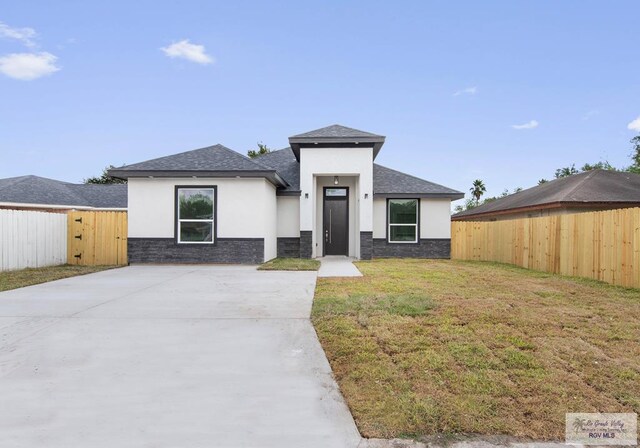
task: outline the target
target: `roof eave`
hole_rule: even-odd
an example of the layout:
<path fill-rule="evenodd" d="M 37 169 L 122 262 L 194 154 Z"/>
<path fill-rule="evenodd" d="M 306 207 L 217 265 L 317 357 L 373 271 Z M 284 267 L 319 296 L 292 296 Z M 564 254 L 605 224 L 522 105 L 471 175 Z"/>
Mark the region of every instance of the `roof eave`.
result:
<path fill-rule="evenodd" d="M 385 193 L 379 192 L 374 192 L 374 198 L 395 198 L 399 199 L 408 198 L 436 198 L 456 200 L 464 197 L 464 193 L 459 192 L 443 193 L 397 193 L 389 192 Z"/>
<path fill-rule="evenodd" d="M 108 171 L 109 176 L 121 179 L 140 178 L 185 178 L 189 177 L 194 178 L 265 178 L 276 186 L 285 187 L 289 185 L 275 170 L 123 170 L 113 169 Z"/>
<path fill-rule="evenodd" d="M 597 209 L 608 206 L 614 205 L 618 208 L 636 207 L 640 206 L 640 201 L 636 202 L 622 201 L 600 201 L 596 202 L 578 201 L 558 201 L 556 202 L 548 203 L 498 210 L 475 213 L 470 213 L 462 212 L 452 215 L 451 219 L 457 221 L 461 221 L 469 219 L 482 218 L 489 218 L 495 216 L 502 216 L 531 211 L 556 209 L 561 208 L 590 208 Z"/>
<path fill-rule="evenodd" d="M 365 147 L 373 147 L 373 158 L 375 159 L 379 152 L 385 141 L 385 136 L 376 136 L 374 137 L 351 137 L 347 138 L 343 137 L 290 137 L 289 140 L 290 146 L 295 156 L 297 161 L 300 161 L 300 149 L 303 147 L 314 147 L 317 145 L 336 145 L 333 147 L 340 147 L 340 145 L 359 145 L 361 144 Z"/>
<path fill-rule="evenodd" d="M 293 197 L 297 196 L 297 197 L 301 196 L 301 190 L 277 190 L 276 193 L 277 196 L 293 196 Z"/>
<path fill-rule="evenodd" d="M 68 210 L 91 210 L 114 211 L 126 211 L 128 207 L 104 207 L 84 205 L 76 205 L 54 204 L 33 203 L 15 202 L 0 202 L 0 208 L 13 208 L 11 207 L 20 208 L 45 209 Z"/>

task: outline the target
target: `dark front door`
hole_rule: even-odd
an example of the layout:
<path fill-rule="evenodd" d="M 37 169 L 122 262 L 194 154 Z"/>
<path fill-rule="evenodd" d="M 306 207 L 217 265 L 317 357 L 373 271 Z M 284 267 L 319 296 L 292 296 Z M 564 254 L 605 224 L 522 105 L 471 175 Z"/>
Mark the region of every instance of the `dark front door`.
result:
<path fill-rule="evenodd" d="M 342 187 L 324 187 L 324 217 L 323 221 L 324 249 L 324 255 L 348 255 L 348 230 L 349 226 L 348 219 L 348 188 Z"/>

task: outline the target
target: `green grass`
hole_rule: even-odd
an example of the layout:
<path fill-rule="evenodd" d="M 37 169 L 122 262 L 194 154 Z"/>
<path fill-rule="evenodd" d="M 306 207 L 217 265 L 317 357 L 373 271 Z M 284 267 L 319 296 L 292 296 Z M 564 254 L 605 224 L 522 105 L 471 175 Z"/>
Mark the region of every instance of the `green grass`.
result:
<path fill-rule="evenodd" d="M 317 271 L 320 266 L 319 260 L 295 258 L 276 258 L 260 265 L 257 270 L 295 271 Z"/>
<path fill-rule="evenodd" d="M 411 436 L 424 439 L 438 435 L 466 434 L 499 435 L 540 440 L 563 440 L 565 412 L 640 412 L 640 290 L 616 287 L 595 281 L 557 276 L 494 263 L 462 262 L 443 260 L 376 260 L 356 263 L 365 277 L 318 279 L 312 315 L 314 325 L 341 389 L 363 436 L 388 438 Z"/>
<path fill-rule="evenodd" d="M 65 278 L 92 273 L 116 267 L 114 266 L 86 266 L 64 265 L 56 266 L 38 268 L 28 268 L 19 270 L 0 272 L 0 291 L 4 291 L 28 286 Z"/>

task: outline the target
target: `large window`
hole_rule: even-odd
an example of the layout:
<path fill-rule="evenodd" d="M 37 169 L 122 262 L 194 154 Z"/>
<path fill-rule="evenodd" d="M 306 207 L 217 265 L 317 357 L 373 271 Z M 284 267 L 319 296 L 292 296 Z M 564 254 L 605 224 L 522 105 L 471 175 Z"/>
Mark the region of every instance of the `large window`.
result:
<path fill-rule="evenodd" d="M 391 243 L 416 243 L 418 240 L 418 199 L 388 199 L 388 241 Z"/>
<path fill-rule="evenodd" d="M 214 242 L 214 222 L 215 196 L 213 187 L 177 187 L 177 243 L 195 243 L 210 244 Z"/>

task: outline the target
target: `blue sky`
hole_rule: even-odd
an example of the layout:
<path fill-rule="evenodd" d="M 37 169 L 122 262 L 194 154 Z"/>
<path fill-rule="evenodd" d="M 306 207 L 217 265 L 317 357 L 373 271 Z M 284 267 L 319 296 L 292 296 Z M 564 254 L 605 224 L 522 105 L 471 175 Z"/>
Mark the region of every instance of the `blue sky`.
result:
<path fill-rule="evenodd" d="M 629 164 L 630 139 L 640 132 L 640 125 L 628 127 L 640 116 L 639 2 L 475 1 L 250 2 L 176 1 L 43 2 L 0 1 L 0 177 L 34 174 L 74 182 L 99 173 L 105 165 L 129 163 L 219 143 L 246 154 L 260 140 L 272 148 L 286 147 L 290 135 L 337 123 L 388 136 L 377 162 L 466 192 L 475 178 L 483 179 L 491 196 L 509 188 L 534 186 L 541 177 L 551 178 L 556 167 L 606 160 L 615 165 Z"/>

